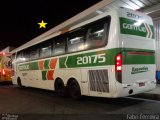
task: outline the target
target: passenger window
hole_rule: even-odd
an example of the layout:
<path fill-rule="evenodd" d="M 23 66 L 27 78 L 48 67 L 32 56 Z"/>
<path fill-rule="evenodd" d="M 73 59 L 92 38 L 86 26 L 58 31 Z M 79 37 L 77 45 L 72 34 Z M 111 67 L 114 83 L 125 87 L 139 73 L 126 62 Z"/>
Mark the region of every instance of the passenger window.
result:
<path fill-rule="evenodd" d="M 105 44 L 105 40 L 104 37 L 105 39 L 105 34 L 104 29 L 105 25 L 101 25 L 101 27 L 99 24 L 99 26 L 91 28 L 88 30 L 88 37 L 87 42 L 88 48 L 96 48 L 101 47 Z"/>
<path fill-rule="evenodd" d="M 29 50 L 27 49 L 25 49 L 23 53 L 23 61 L 29 61 Z"/>
<path fill-rule="evenodd" d="M 68 46 L 68 52 L 74 52 L 84 50 L 85 48 L 84 42 L 85 42 L 86 33 L 84 29 L 79 29 L 81 30 L 77 30 L 75 31 L 70 33 L 69 36 L 67 44 Z"/>
<path fill-rule="evenodd" d="M 88 25 L 88 31 L 86 41 L 86 46 L 89 48 L 87 49 L 92 49 L 101 47 L 107 44 L 108 40 L 109 28 L 110 21 L 110 17 L 106 17 L 100 20 L 95 22 Z"/>
<path fill-rule="evenodd" d="M 40 58 L 49 57 L 51 56 L 51 45 L 47 45 L 49 46 L 45 46 L 41 48 L 40 49 Z"/>
<path fill-rule="evenodd" d="M 18 63 L 22 62 L 23 55 L 22 51 L 17 53 L 16 63 Z"/>
<path fill-rule="evenodd" d="M 53 54 L 54 56 L 57 55 L 65 54 L 66 48 L 66 46 L 65 37 L 57 37 L 55 40 L 53 47 Z"/>
<path fill-rule="evenodd" d="M 30 53 L 30 59 L 33 60 L 40 58 L 39 57 L 39 49 L 32 49 Z"/>

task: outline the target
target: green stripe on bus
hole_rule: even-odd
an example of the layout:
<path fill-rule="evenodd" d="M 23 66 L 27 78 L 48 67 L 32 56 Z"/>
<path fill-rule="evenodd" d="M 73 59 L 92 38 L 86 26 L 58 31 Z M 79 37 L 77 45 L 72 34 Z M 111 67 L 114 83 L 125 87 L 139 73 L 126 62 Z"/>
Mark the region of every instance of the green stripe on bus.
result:
<path fill-rule="evenodd" d="M 39 68 L 37 60 L 36 62 L 32 62 L 28 65 L 30 66 L 29 69 L 32 70 L 38 70 Z"/>
<path fill-rule="evenodd" d="M 122 60 L 124 60 L 123 63 L 124 64 L 155 64 L 155 51 L 153 50 L 140 49 L 130 48 L 123 48 L 123 51 L 127 51 L 125 52 L 124 53 L 124 58 L 126 58 Z M 142 54 L 137 55 L 139 54 L 130 54 L 126 52 L 138 52 L 136 51 L 141 52 L 142 52 Z M 147 56 L 145 53 L 145 52 L 149 54 Z M 144 52 L 144 55 L 143 53 Z"/>
<path fill-rule="evenodd" d="M 115 63 L 115 56 L 123 51 L 123 63 L 124 65 L 137 64 L 155 64 L 155 51 L 153 50 L 140 49 L 128 48 L 115 48 L 113 49 L 103 50 L 94 52 L 84 53 L 79 54 L 75 55 L 70 55 L 66 57 L 60 57 L 59 60 L 59 68 L 68 68 L 85 67 L 103 66 L 110 65 L 114 65 Z M 38 65 L 38 61 L 34 62 L 32 62 L 18 65 L 18 69 L 21 71 L 34 70 L 39 70 Z M 152 54 L 148 55 L 141 55 L 131 54 L 127 54 L 128 51 L 132 51 L 147 52 L 152 52 Z M 49 59 L 47 59 L 44 64 L 44 68 L 48 70 L 49 69 Z"/>
<path fill-rule="evenodd" d="M 49 69 L 49 64 L 50 60 L 48 59 L 49 60 L 45 60 L 44 65 L 44 69 Z"/>
<path fill-rule="evenodd" d="M 128 52 L 124 53 L 124 58 L 126 59 L 123 59 L 123 64 L 127 65 L 134 64 L 155 64 L 155 55 L 154 54 L 150 55 L 140 55 L 132 54 L 128 54 L 126 53 Z"/>
<path fill-rule="evenodd" d="M 43 80 L 47 80 L 46 75 L 47 71 L 42 71 L 42 78 Z"/>
<path fill-rule="evenodd" d="M 60 61 L 59 64 L 60 68 L 66 68 L 65 63 L 65 62 L 67 58 L 68 57 L 62 57 L 58 60 Z"/>
<path fill-rule="evenodd" d="M 93 52 L 87 53 L 76 55 L 65 57 L 59 58 L 59 67 L 62 68 L 67 68 L 84 67 L 89 67 L 109 65 L 114 65 L 115 63 L 115 56 L 122 51 L 124 51 L 123 53 L 126 54 L 125 51 L 134 51 L 149 52 L 155 52 L 152 50 L 134 49 L 130 49 L 124 48 L 126 49 L 114 48 L 116 49 L 111 49 L 104 51 Z M 131 64 L 155 64 L 155 56 L 154 54 L 152 55 L 135 55 L 133 56 L 129 55 L 125 55 L 124 60 L 123 58 L 123 63 L 124 65 Z M 102 60 L 105 59 L 105 61 Z"/>
<path fill-rule="evenodd" d="M 60 64 L 59 65 L 60 68 L 67 68 L 82 67 L 90 67 L 97 66 L 112 65 L 114 64 L 114 58 L 119 51 L 120 53 L 120 49 L 116 48 L 118 49 L 112 49 L 104 51 L 105 50 L 101 51 L 93 52 L 81 54 L 78 55 L 68 56 L 68 59 L 67 57 L 63 57 L 59 59 Z"/>
<path fill-rule="evenodd" d="M 153 40 L 155 38 L 155 34 L 153 25 L 149 25 L 153 34 L 152 37 Z"/>

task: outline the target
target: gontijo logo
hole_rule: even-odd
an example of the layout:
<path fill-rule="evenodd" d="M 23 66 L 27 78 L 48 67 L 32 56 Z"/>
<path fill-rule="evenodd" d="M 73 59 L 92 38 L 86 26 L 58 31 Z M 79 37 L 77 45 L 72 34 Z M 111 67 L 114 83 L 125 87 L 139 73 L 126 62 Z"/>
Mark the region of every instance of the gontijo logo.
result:
<path fill-rule="evenodd" d="M 27 70 L 29 70 L 29 64 L 24 64 L 26 65 L 19 65 L 18 68 L 20 71 Z"/>
<path fill-rule="evenodd" d="M 146 28 L 142 26 L 135 26 L 134 24 L 132 25 L 133 24 L 123 23 L 123 29 L 127 29 L 137 31 L 143 32 L 147 32 Z"/>
<path fill-rule="evenodd" d="M 143 37 L 152 38 L 153 40 L 154 36 L 154 30 L 153 25 L 148 25 L 148 24 L 143 21 L 145 20 L 141 19 L 135 20 L 121 17 L 119 18 L 120 20 L 120 29 L 122 34 L 134 35 Z"/>

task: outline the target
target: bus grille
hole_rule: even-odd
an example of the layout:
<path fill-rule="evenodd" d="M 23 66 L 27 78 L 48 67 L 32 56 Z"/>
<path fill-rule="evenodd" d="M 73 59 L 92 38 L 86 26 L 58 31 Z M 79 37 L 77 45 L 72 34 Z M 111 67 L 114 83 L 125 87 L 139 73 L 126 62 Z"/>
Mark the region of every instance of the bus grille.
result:
<path fill-rule="evenodd" d="M 108 74 L 108 70 L 106 69 L 102 69 L 104 70 L 89 70 L 89 77 L 90 89 L 91 91 L 104 92 L 109 92 L 109 87 Z"/>

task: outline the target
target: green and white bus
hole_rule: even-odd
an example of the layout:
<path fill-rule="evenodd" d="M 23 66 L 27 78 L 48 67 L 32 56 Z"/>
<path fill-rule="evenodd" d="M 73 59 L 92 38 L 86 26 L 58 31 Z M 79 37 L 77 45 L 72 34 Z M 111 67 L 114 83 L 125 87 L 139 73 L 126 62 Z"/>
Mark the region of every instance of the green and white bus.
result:
<path fill-rule="evenodd" d="M 95 17 L 73 26 L 62 32 L 60 31 L 52 34 L 51 37 L 46 37 L 43 42 L 35 42 L 27 47 L 21 46 L 13 51 L 14 57 L 13 63 L 14 65 L 14 75 L 13 84 L 19 85 L 20 87 L 25 86 L 53 90 L 60 96 L 64 96 L 67 94 L 74 98 L 78 98 L 82 95 L 86 96 L 107 97 L 111 97 L 113 98 L 127 96 L 144 92 L 154 89 L 156 85 L 155 73 L 156 69 L 155 64 L 155 38 L 152 20 L 150 17 L 140 12 L 123 8 L 119 8 L 106 13 L 101 14 Z"/>

